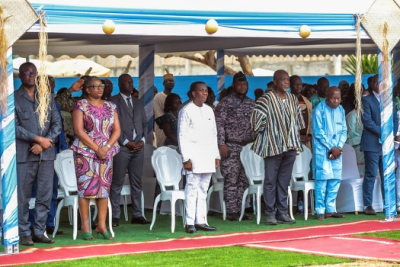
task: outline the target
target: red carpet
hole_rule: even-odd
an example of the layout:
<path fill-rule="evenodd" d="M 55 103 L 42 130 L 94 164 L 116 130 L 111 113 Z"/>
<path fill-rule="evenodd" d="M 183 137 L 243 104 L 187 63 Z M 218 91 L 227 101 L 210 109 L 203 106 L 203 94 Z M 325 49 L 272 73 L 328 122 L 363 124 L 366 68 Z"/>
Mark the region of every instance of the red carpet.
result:
<path fill-rule="evenodd" d="M 400 262 L 400 242 L 381 238 L 373 238 L 353 237 L 347 236 L 349 237 L 324 237 L 315 239 L 297 240 L 292 241 L 268 243 L 248 244 L 243 246 L 255 248 L 261 248 L 269 250 L 278 250 L 285 251 L 329 256 L 353 259 L 378 259 L 386 261 L 391 261 Z"/>
<path fill-rule="evenodd" d="M 113 243 L 108 244 L 67 246 L 41 249 L 25 249 L 20 254 L 14 255 L 0 255 L 0 266 L 11 266 L 23 264 L 79 259 L 92 257 L 131 254 L 151 252 L 183 250 L 237 245 L 260 244 L 264 246 L 268 245 L 267 243 L 283 244 L 283 241 L 296 241 L 303 244 L 311 239 L 322 238 L 331 239 L 328 237 L 341 236 L 346 236 L 358 233 L 396 230 L 400 229 L 400 221 L 388 223 L 381 221 L 362 221 L 339 224 L 323 225 L 299 228 L 289 228 L 285 229 L 251 232 L 245 232 L 205 236 L 181 237 L 183 238 L 157 241 Z"/>

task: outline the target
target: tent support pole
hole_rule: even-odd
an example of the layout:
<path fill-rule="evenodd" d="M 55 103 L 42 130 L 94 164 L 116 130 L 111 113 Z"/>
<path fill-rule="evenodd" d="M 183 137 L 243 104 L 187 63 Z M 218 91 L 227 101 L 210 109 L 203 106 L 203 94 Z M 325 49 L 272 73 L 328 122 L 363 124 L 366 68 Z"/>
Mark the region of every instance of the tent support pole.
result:
<path fill-rule="evenodd" d="M 218 89 L 217 100 L 221 92 L 225 87 L 225 82 L 224 65 L 225 51 L 223 50 L 217 50 L 217 83 Z"/>
<path fill-rule="evenodd" d="M 394 84 L 392 85 L 396 86 L 398 81 L 400 78 L 400 45 L 397 45 L 393 50 L 393 72 Z"/>
<path fill-rule="evenodd" d="M 2 228 L 0 228 L 0 239 L 1 237 L 1 229 L 3 229 L 5 254 L 15 254 L 19 253 L 18 211 L 17 184 L 16 158 L 15 135 L 15 114 L 13 76 L 12 50 L 10 47 L 5 55 L 8 62 L 7 69 L 7 75 L 8 91 L 6 111 L 0 113 L 0 153 L 1 157 L 0 166 L 0 171 L 2 195 Z"/>
<path fill-rule="evenodd" d="M 146 143 L 151 144 L 153 139 L 152 136 L 153 131 L 154 115 L 154 108 L 153 104 L 154 94 L 154 76 L 155 78 L 154 69 L 155 45 L 140 45 L 139 48 L 139 96 L 144 106 L 148 122 L 148 131 L 146 139 Z"/>

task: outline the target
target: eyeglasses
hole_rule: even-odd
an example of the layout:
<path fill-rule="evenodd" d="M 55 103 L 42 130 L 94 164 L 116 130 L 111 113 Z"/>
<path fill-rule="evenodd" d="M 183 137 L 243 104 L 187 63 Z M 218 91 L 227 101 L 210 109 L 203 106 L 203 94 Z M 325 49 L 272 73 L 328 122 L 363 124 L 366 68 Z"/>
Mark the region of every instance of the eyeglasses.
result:
<path fill-rule="evenodd" d="M 100 88 L 104 88 L 106 86 L 103 84 L 99 84 L 101 85 L 93 85 L 87 86 L 87 88 L 91 88 L 91 87 L 96 89 Z"/>
<path fill-rule="evenodd" d="M 36 71 L 26 71 L 22 73 L 26 74 L 24 75 L 27 76 L 31 76 L 31 75 L 35 76 L 39 73 Z"/>

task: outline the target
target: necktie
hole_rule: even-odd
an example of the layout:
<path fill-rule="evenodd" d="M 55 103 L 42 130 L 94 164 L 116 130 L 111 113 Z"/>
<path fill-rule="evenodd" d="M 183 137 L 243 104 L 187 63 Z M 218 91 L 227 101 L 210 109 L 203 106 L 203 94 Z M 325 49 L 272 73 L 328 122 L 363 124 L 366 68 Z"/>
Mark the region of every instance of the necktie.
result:
<path fill-rule="evenodd" d="M 129 96 L 127 99 L 127 104 L 129 112 L 130 115 L 133 116 L 133 107 Z"/>

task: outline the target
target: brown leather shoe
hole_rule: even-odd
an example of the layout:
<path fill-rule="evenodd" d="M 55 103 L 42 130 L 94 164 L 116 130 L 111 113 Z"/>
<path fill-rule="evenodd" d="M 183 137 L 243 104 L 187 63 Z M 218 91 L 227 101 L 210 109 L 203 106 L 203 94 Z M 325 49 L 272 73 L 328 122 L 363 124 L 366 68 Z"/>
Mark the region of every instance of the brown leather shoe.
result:
<path fill-rule="evenodd" d="M 373 206 L 367 206 L 367 207 L 364 211 L 365 214 L 368 215 L 376 215 L 376 211 L 371 207 Z"/>

